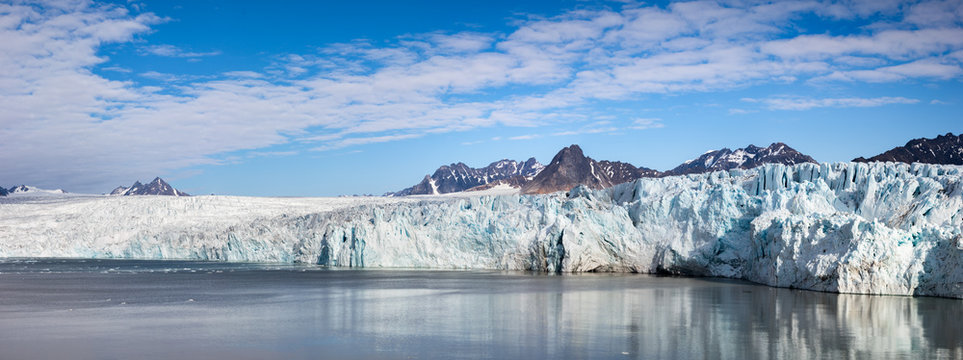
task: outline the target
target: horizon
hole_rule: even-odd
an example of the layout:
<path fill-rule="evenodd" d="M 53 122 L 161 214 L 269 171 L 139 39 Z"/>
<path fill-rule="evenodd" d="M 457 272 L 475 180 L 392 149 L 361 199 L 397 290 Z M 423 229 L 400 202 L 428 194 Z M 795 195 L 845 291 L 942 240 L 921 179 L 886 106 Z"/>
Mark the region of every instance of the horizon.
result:
<path fill-rule="evenodd" d="M 524 163 L 531 158 L 543 166 L 547 166 L 552 161 L 544 162 L 532 157 L 524 159 L 509 159 L 505 158 L 492 161 L 486 164 L 478 165 L 466 164 L 460 161 L 447 164 L 441 164 L 434 170 L 425 174 L 423 178 L 431 176 L 443 167 L 448 167 L 462 164 L 475 169 L 491 166 L 503 161 L 514 161 L 518 163 Z M 111 192 L 120 188 L 129 189 L 138 185 L 150 184 L 159 181 L 166 183 L 168 182 L 162 178 L 156 175 L 152 180 L 146 181 L 136 180 L 130 186 L 124 185 L 120 185 L 109 191 L 98 193 L 73 193 L 77 195 L 112 195 Z M 250 195 L 228 194 L 202 194 L 198 193 L 187 196 L 219 195 L 224 196 L 243 196 L 266 197 L 276 197 L 280 198 L 289 197 L 307 197 L 296 195 Z M 28 184 L 17 184 L 6 189 L 11 190 L 18 187 L 25 187 L 43 191 L 62 191 L 65 193 L 72 193 L 61 188 L 41 188 Z M 376 197 L 385 196 L 397 196 L 389 194 L 397 191 L 390 191 L 382 194 L 363 193 L 331 195 L 322 197 L 365 196 L 372 196 Z M 550 160 L 569 147 L 577 147 L 582 150 L 585 157 L 598 161 L 606 160 L 619 162 L 615 159 L 597 159 L 588 154 L 584 154 L 584 151 L 579 144 L 571 144 L 559 150 Z M 738 148 L 722 148 L 709 150 L 699 155 L 704 155 L 716 151 L 726 150 L 735 151 L 743 150 L 755 144 L 750 144 L 746 146 Z M 698 156 L 677 165 L 679 166 L 669 169 L 661 170 L 653 169 L 663 174 L 656 175 L 656 177 L 666 176 L 666 173 L 680 166 L 687 164 L 692 160 L 697 160 Z M 857 158 L 849 161 L 827 162 L 816 160 L 817 164 L 831 164 L 852 162 Z M 784 145 L 792 149 L 787 143 L 776 142 L 765 146 L 756 146 L 759 148 L 765 148 L 780 144 Z M 935 136 L 928 139 L 934 139 L 941 136 L 957 136 L 952 133 L 948 133 Z M 907 145 L 914 140 L 926 139 L 928 138 L 918 138 L 916 139 L 911 139 L 903 146 Z M 688 176 L 683 174 L 667 175 L 670 176 Z M 870 156 L 883 155 L 882 151 L 881 153 Z M 754 166 L 757 167 L 765 164 Z M 176 187 L 172 185 L 168 184 L 172 187 Z"/>
<path fill-rule="evenodd" d="M 963 1 L 883 2 L 782 1 L 759 4 L 721 1 L 636 3 L 611 1 L 463 2 L 424 1 L 402 4 L 384 1 L 344 4 L 285 2 L 279 5 L 254 2 L 74 2 L 0 4 L 0 103 L 6 111 L 0 115 L 0 186 L 26 185 L 78 193 L 101 193 L 159 176 L 186 193 L 258 196 L 327 196 L 386 193 L 410 187 L 441 166 L 460 162 L 479 168 L 501 159 L 549 161 L 560 148 L 577 143 L 592 159 L 619 161 L 664 172 L 707 151 L 781 142 L 823 163 L 873 156 L 916 139 L 963 132 Z"/>

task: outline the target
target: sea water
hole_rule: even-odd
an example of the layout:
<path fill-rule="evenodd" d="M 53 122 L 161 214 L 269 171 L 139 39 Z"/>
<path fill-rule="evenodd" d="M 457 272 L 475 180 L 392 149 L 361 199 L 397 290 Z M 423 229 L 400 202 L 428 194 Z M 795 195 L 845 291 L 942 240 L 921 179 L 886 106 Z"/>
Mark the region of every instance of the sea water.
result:
<path fill-rule="evenodd" d="M 776 288 L 739 281 L 704 278 L 664 277 L 634 274 L 601 274 L 555 275 L 527 272 L 339 269 L 312 266 L 173 261 L 0 259 L 0 359 L 70 358 L 75 359 L 252 359 L 277 358 L 346 359 L 461 359 L 556 358 L 560 359 L 823 358 L 963 358 L 963 301 L 941 298 L 851 295 Z"/>

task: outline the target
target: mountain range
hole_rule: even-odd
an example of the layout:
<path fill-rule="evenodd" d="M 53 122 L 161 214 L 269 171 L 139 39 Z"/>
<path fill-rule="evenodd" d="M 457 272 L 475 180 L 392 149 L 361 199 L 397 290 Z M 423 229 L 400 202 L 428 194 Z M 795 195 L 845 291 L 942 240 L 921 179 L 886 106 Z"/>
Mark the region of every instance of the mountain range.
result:
<path fill-rule="evenodd" d="M 734 150 L 726 148 L 707 152 L 695 159 L 689 160 L 678 166 L 663 173 L 664 176 L 694 174 L 734 169 L 738 168 L 743 169 L 753 168 L 768 163 L 778 163 L 790 165 L 809 162 L 817 163 L 812 157 L 803 154 L 783 143 L 778 142 L 764 148 L 752 145 Z"/>
<path fill-rule="evenodd" d="M 520 184 L 524 183 L 541 172 L 544 166 L 538 162 L 533 157 L 523 162 L 505 159 L 494 162 L 485 167 L 479 168 L 472 168 L 461 162 L 439 167 L 432 175 L 426 175 L 420 183 L 397 192 L 385 194 L 391 196 L 398 196 L 452 193 L 499 183 Z"/>
<path fill-rule="evenodd" d="M 24 185 L 19 185 L 6 189 L 0 187 L 0 196 L 5 196 L 28 195 L 37 196 L 60 195 L 67 193 L 63 190 L 59 189 L 53 190 L 41 189 L 36 187 Z"/>
<path fill-rule="evenodd" d="M 533 157 L 524 163 L 529 165 L 516 172 L 493 173 L 492 168 L 500 164 L 517 164 L 511 169 L 518 169 L 517 162 L 503 159 L 479 170 L 460 163 L 440 167 L 433 175 L 426 175 L 421 183 L 398 192 L 385 194 L 392 196 L 427 194 L 440 194 L 464 191 L 484 190 L 500 185 L 518 188 L 522 194 L 548 193 L 570 189 L 579 184 L 595 189 L 603 188 L 645 177 L 662 177 L 751 168 L 770 163 L 790 165 L 818 161 L 781 142 L 775 142 L 766 147 L 751 145 L 733 150 L 728 148 L 710 151 L 664 172 L 623 162 L 602 160 L 598 161 L 586 156 L 578 145 L 572 145 L 559 151 L 547 166 L 541 166 Z M 889 161 L 963 165 L 963 135 L 957 136 L 949 133 L 932 139 L 921 138 L 912 140 L 905 145 L 870 158 L 856 158 L 853 162 Z"/>
<path fill-rule="evenodd" d="M 963 165 L 963 134 L 956 136 L 950 132 L 944 135 L 940 135 L 933 139 L 923 138 L 914 139 L 907 142 L 904 146 L 896 147 L 883 153 L 867 159 L 862 157 L 857 158 L 852 161 L 857 162 L 898 162 L 911 163 L 916 162 L 925 163 L 944 164 Z"/>
<path fill-rule="evenodd" d="M 548 193 L 570 189 L 576 185 L 582 184 L 594 189 L 604 188 L 641 178 L 691 174 L 740 168 L 746 169 L 769 163 L 793 164 L 817 161 L 782 143 L 774 143 L 767 147 L 750 146 L 734 150 L 726 148 L 707 152 L 698 158 L 690 160 L 670 170 L 664 172 L 619 161 L 597 160 L 585 156 L 581 148 L 574 144 L 559 151 L 547 166 L 541 166 L 533 157 L 524 163 L 528 165 L 522 172 L 482 176 L 482 174 L 492 174 L 492 166 L 515 161 L 501 160 L 481 169 L 473 169 L 462 163 L 441 167 L 432 175 L 426 175 L 422 182 L 412 187 L 386 195 L 397 196 L 427 194 L 440 194 L 463 191 L 483 190 L 499 185 L 505 185 L 520 189 L 521 193 L 528 194 Z M 453 174 L 472 174 L 472 176 L 457 176 Z"/>
<path fill-rule="evenodd" d="M 141 184 L 138 180 L 132 186 L 128 187 L 121 186 L 113 190 L 110 195 L 128 196 L 135 195 L 157 195 L 180 196 L 189 196 L 188 194 L 174 188 L 162 179 L 158 177 L 146 185 Z M 22 195 L 37 196 L 54 196 L 67 194 L 67 192 L 61 189 L 51 190 L 42 189 L 31 186 L 23 185 L 19 185 L 6 189 L 0 186 L 0 196 Z"/>
<path fill-rule="evenodd" d="M 157 177 L 152 181 L 146 185 L 145 185 L 137 181 L 129 187 L 120 186 L 114 189 L 110 194 L 111 195 L 123 196 L 142 195 L 156 195 L 179 196 L 188 196 L 190 195 L 174 188 L 162 179 Z"/>
<path fill-rule="evenodd" d="M 596 160 L 586 156 L 578 145 L 571 145 L 559 151 L 548 165 L 543 165 L 533 158 L 523 161 L 503 159 L 481 168 L 473 168 L 461 162 L 441 166 L 432 175 L 426 175 L 417 185 L 395 192 L 385 193 L 386 196 L 428 195 L 483 190 L 498 186 L 505 186 L 519 189 L 522 194 L 537 194 L 568 190 L 580 184 L 595 189 L 603 188 L 645 177 L 658 177 L 694 174 L 735 169 L 747 169 L 770 163 L 790 165 L 808 162 L 815 163 L 815 159 L 798 151 L 783 143 L 777 142 L 765 147 L 751 145 L 733 150 L 726 148 L 710 151 L 664 172 L 619 161 Z M 853 162 L 890 162 L 946 164 L 963 165 L 963 134 L 956 136 L 952 132 L 932 138 L 920 138 L 911 140 L 905 144 L 869 158 L 859 157 Z M 190 196 L 174 188 L 158 177 L 146 185 L 137 181 L 129 187 L 119 186 L 109 194 L 118 196 L 147 195 Z M 25 185 L 19 185 L 7 189 L 0 186 L 0 196 L 17 195 L 28 195 L 41 196 L 67 194 L 62 190 L 47 190 Z"/>

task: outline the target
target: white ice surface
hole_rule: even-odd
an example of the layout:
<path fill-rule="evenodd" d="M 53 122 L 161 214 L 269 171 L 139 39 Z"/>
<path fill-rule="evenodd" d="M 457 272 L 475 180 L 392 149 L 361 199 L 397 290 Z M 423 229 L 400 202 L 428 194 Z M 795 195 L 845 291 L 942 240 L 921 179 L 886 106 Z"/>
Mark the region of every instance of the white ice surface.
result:
<path fill-rule="evenodd" d="M 579 187 L 569 192 L 535 196 L 462 194 L 449 196 L 342 198 L 261 198 L 206 196 L 183 198 L 155 196 L 133 197 L 80 197 L 26 201 L 0 198 L 0 257 L 74 257 L 303 262 L 337 266 L 520 269 L 547 271 L 610 271 L 657 272 L 739 278 L 776 286 L 851 293 L 936 295 L 963 298 L 963 166 L 841 163 L 833 164 L 768 165 L 754 169 L 653 179 L 644 179 L 597 191 Z"/>

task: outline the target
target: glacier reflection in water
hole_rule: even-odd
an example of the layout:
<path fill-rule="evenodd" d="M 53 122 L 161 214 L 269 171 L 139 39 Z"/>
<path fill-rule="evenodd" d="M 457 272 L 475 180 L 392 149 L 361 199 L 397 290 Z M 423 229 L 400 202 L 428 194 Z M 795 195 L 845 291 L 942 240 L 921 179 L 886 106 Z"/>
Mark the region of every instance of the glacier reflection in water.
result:
<path fill-rule="evenodd" d="M 0 345 L 4 358 L 418 358 L 863 358 L 916 357 L 955 358 L 963 357 L 963 300 L 834 294 L 773 288 L 735 281 L 620 274 L 545 275 L 516 272 L 336 270 L 297 266 L 155 261 L 66 260 L 0 260 Z"/>

